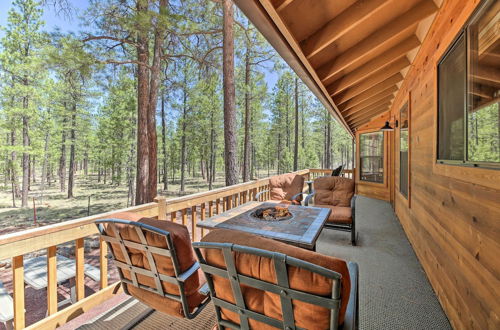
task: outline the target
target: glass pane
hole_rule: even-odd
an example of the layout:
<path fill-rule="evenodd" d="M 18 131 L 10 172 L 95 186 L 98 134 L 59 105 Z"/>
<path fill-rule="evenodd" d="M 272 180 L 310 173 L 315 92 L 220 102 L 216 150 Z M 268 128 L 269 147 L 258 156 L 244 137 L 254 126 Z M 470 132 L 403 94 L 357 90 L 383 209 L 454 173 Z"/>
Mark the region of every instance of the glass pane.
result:
<path fill-rule="evenodd" d="M 408 168 L 409 136 L 408 130 L 409 126 L 408 117 L 408 106 L 406 103 L 400 111 L 400 120 L 401 124 L 400 129 L 400 180 L 399 189 L 402 195 L 408 198 Z"/>
<path fill-rule="evenodd" d="M 384 137 L 383 132 L 376 132 L 372 133 L 360 134 L 360 179 L 364 181 L 383 183 L 384 161 L 383 157 L 384 141 Z"/>
<path fill-rule="evenodd" d="M 439 129 L 438 136 L 438 159 L 445 160 L 464 160 L 464 120 L 465 100 L 466 56 L 465 37 L 462 35 L 441 62 L 438 67 L 438 74 L 439 80 L 438 85 L 438 89 L 439 101 L 438 99 L 439 112 L 438 125 Z"/>
<path fill-rule="evenodd" d="M 494 0 L 488 7 L 481 11 L 477 17 L 473 20 L 469 28 L 470 62 L 468 124 L 468 160 L 480 162 L 500 162 L 500 117 L 499 106 L 500 72 L 498 59 L 500 55 L 500 35 L 498 27 L 500 23 L 500 2 Z"/>

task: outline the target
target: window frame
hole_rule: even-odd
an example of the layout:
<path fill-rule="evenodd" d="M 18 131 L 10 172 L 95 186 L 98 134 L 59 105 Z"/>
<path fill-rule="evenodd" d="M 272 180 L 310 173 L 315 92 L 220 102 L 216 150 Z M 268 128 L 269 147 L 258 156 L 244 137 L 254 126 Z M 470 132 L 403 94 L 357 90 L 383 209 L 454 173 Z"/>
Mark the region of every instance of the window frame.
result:
<path fill-rule="evenodd" d="M 369 185 L 382 186 L 386 186 L 387 180 L 387 141 L 386 143 L 387 138 L 386 133 L 375 129 L 369 129 L 371 130 L 366 130 L 358 132 L 357 137 L 358 135 L 357 142 L 357 148 L 359 152 L 357 157 L 359 170 L 357 170 L 357 176 L 358 182 L 364 184 Z M 369 181 L 361 179 L 361 136 L 364 134 L 371 134 L 374 133 L 382 133 L 383 140 L 382 141 L 382 150 L 383 154 L 382 156 L 383 174 L 383 178 L 382 182 Z"/>
<path fill-rule="evenodd" d="M 470 86 L 472 83 L 470 72 L 471 49 L 471 36 L 470 25 L 480 16 L 485 12 L 488 7 L 492 4 L 494 0 L 484 0 L 476 9 L 460 29 L 450 44 L 439 58 L 436 64 L 436 106 L 437 110 L 436 123 L 436 128 L 435 159 L 437 164 L 450 165 L 474 168 L 482 168 L 487 169 L 500 170 L 500 162 L 476 161 L 470 161 L 468 153 L 469 152 L 468 139 L 468 114 L 472 104 L 470 101 Z M 463 132 L 464 146 L 462 160 L 439 159 L 439 150 L 440 136 L 439 132 L 440 122 L 439 118 L 440 112 L 440 93 L 439 84 L 440 80 L 439 73 L 439 67 L 454 48 L 462 36 L 465 38 L 465 87 L 464 105 L 463 110 L 463 123 L 464 127 Z"/>
<path fill-rule="evenodd" d="M 399 124 L 397 128 L 398 133 L 397 136 L 397 141 L 398 151 L 397 156 L 399 173 L 398 174 L 397 188 L 396 190 L 403 198 L 407 203 L 409 208 L 411 204 L 411 147 L 411 113 L 410 92 L 407 96 L 405 99 L 401 106 L 400 104 L 398 115 L 398 120 Z M 407 118 L 408 122 L 407 133 L 407 197 L 401 191 L 401 131 L 402 123 L 401 112 L 406 106 Z"/>

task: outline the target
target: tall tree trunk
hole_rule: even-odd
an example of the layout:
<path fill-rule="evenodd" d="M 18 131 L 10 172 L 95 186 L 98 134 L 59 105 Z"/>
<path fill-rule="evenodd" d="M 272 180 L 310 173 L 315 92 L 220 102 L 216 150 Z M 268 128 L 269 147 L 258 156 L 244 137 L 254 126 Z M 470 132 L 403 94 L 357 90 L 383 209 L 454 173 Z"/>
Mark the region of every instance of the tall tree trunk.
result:
<path fill-rule="evenodd" d="M 14 148 L 13 149 L 11 153 L 11 184 L 13 188 L 14 195 L 15 199 L 21 197 L 21 193 L 18 180 L 16 164 L 17 164 L 17 153 Z M 16 133 L 15 128 L 12 128 L 10 136 L 11 141 L 10 142 L 11 146 L 14 147 L 16 144 Z"/>
<path fill-rule="evenodd" d="M 184 89 L 183 94 L 183 108 L 181 128 L 182 132 L 181 139 L 181 174 L 180 191 L 183 192 L 185 191 L 185 176 L 187 161 L 186 139 L 187 117 L 187 61 L 185 64 L 184 76 L 183 89 Z M 189 168 L 188 171 L 189 173 Z"/>
<path fill-rule="evenodd" d="M 46 132 L 44 142 L 44 152 L 42 166 L 41 182 L 41 186 L 42 196 L 44 191 L 46 182 L 49 179 L 47 174 L 48 172 L 47 164 L 48 162 L 48 150 L 49 140 L 50 136 L 48 132 Z"/>
<path fill-rule="evenodd" d="M 209 190 L 212 190 L 213 186 L 214 179 L 215 173 L 215 138 L 214 117 L 214 112 L 213 108 L 211 112 L 210 123 L 210 160 L 209 171 L 210 173 L 208 181 L 209 185 Z"/>
<path fill-rule="evenodd" d="M 65 125 L 67 120 L 65 116 L 62 121 L 62 125 L 61 148 L 61 152 L 59 162 L 59 175 L 60 187 L 60 191 L 63 192 L 65 191 L 66 169 L 66 129 Z"/>
<path fill-rule="evenodd" d="M 137 141 L 137 162 L 136 185 L 136 205 L 138 205 L 150 202 L 150 187 L 149 183 L 150 177 L 150 167 L 149 162 L 155 156 L 150 154 L 149 143 L 149 102 L 150 98 L 149 87 L 149 69 L 145 64 L 149 63 L 149 44 L 148 31 L 147 27 L 143 27 L 142 24 L 138 24 L 137 43 L 137 58 L 139 63 L 137 66 L 137 100 L 138 104 Z M 136 3 L 137 12 L 145 14 L 148 10 L 148 1 L 139 0 Z"/>
<path fill-rule="evenodd" d="M 223 79 L 224 101 L 224 137 L 225 155 L 224 159 L 225 163 L 225 181 L 227 187 L 238 183 L 237 151 L 236 122 L 235 99 L 234 64 L 234 10 L 232 0 L 223 0 Z"/>
<path fill-rule="evenodd" d="M 246 182 L 250 180 L 250 159 L 251 155 L 250 124 L 251 111 L 250 106 L 250 89 L 251 77 L 250 56 L 251 48 L 250 43 L 247 39 L 246 43 L 245 66 L 245 98 L 244 102 L 245 106 L 244 129 L 244 148 L 243 171 L 243 182 Z"/>
<path fill-rule="evenodd" d="M 36 183 L 36 158 L 34 154 L 31 158 L 32 158 L 31 175 L 32 173 L 32 183 Z"/>
<path fill-rule="evenodd" d="M 167 148 L 166 143 L 167 145 L 166 130 L 166 123 L 165 102 L 165 96 L 163 91 L 161 98 L 161 111 L 162 133 L 162 142 L 163 164 L 163 190 L 167 191 L 168 189 L 168 177 L 167 166 L 168 162 L 167 155 Z"/>
<path fill-rule="evenodd" d="M 75 150 L 76 138 L 75 134 L 76 126 L 76 102 L 72 106 L 71 126 L 70 133 L 70 138 L 71 142 L 70 149 L 70 158 L 69 169 L 68 184 L 68 188 L 67 199 L 74 197 L 73 191 L 74 185 L 75 165 Z"/>
<path fill-rule="evenodd" d="M 29 174 L 29 156 L 28 149 L 29 145 L 28 124 L 28 119 L 26 115 L 22 117 L 23 128 L 22 133 L 23 131 L 23 148 L 24 146 L 22 161 L 22 169 L 23 173 L 22 186 L 22 207 L 28 207 L 28 196 Z M 24 97 L 23 103 L 23 107 L 26 109 L 28 106 L 27 101 L 27 97 Z"/>
<path fill-rule="evenodd" d="M 299 139 L 299 113 L 298 92 L 298 79 L 299 78 L 295 77 L 295 127 L 294 148 L 294 171 L 298 171 L 298 159 Z"/>

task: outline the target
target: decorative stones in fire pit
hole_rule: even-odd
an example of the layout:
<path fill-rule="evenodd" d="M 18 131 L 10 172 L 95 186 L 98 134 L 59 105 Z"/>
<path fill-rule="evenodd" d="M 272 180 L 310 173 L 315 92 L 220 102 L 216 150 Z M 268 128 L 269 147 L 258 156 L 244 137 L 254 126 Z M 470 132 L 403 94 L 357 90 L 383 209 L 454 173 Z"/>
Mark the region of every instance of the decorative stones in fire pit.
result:
<path fill-rule="evenodd" d="M 288 220 L 292 218 L 293 216 L 288 207 L 278 206 L 274 206 L 276 207 L 271 207 L 259 208 L 249 214 L 251 217 L 259 220 L 268 221 L 277 221 Z"/>

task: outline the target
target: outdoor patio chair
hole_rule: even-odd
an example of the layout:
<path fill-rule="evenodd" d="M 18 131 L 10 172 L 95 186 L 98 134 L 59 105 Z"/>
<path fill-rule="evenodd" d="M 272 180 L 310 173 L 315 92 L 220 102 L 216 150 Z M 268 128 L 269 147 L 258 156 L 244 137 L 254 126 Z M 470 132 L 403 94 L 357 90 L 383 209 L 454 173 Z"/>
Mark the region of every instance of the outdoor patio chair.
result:
<path fill-rule="evenodd" d="M 7 330 L 13 329 L 13 321 L 14 315 L 13 300 L 9 293 L 4 287 L 2 282 L 0 280 L 0 322 L 2 322 Z"/>
<path fill-rule="evenodd" d="M 332 172 L 331 176 L 341 176 L 343 169 L 343 165 L 338 166 L 340 167 L 335 168 Z"/>
<path fill-rule="evenodd" d="M 330 215 L 324 227 L 326 227 L 351 233 L 351 241 L 352 245 L 356 245 L 355 216 L 355 202 L 356 200 L 354 180 L 342 177 L 326 176 L 317 178 L 313 184 L 313 192 L 306 197 L 304 204 L 308 207 L 313 201 L 313 206 L 332 209 Z"/>
<path fill-rule="evenodd" d="M 105 219 L 96 221 L 101 236 L 108 244 L 113 261 L 118 270 L 125 293 L 134 297 L 151 308 L 130 323 L 129 328 L 134 326 L 156 310 L 170 315 L 192 319 L 204 308 L 210 299 L 208 292 L 208 288 L 199 264 L 196 260 L 187 228 L 179 224 L 147 218 L 143 218 L 133 213 L 125 212 L 114 215 L 113 219 Z"/>
<path fill-rule="evenodd" d="M 221 229 L 210 232 L 200 242 L 192 243 L 208 282 L 218 321 L 219 329 L 313 329 L 357 329 L 358 321 L 358 269 L 357 264 L 303 249 L 270 239 L 242 232 Z"/>
<path fill-rule="evenodd" d="M 255 201 L 259 201 L 264 193 L 270 192 L 270 201 L 274 201 L 286 204 L 290 204 L 301 205 L 303 192 L 304 182 L 304 177 L 293 173 L 288 173 L 280 175 L 271 177 L 269 180 L 270 189 L 259 192 L 255 197 Z"/>

